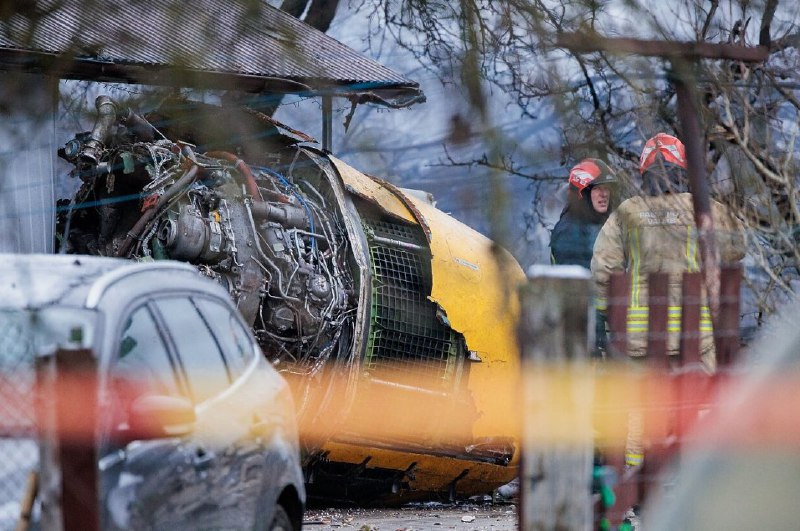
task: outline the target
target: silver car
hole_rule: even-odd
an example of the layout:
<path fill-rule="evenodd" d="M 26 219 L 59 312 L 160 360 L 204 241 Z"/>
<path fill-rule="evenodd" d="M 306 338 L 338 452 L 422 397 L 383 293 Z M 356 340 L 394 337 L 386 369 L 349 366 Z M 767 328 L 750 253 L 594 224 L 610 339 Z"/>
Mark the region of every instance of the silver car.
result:
<path fill-rule="evenodd" d="M 0 377 L 4 382 L 0 406 L 0 446 L 4 455 L 0 469 L 0 529 L 12 528 L 21 517 L 47 528 L 49 484 L 40 485 L 36 497 L 25 496 L 29 476 L 53 477 L 50 462 L 40 457 L 41 412 L 35 416 L 37 364 L 39 382 L 42 378 L 42 360 L 55 351 L 83 350 L 92 354 L 94 377 L 86 380 L 98 396 L 96 421 L 88 439 L 97 455 L 97 500 L 82 507 L 60 506 L 64 520 L 79 512 L 95 513 L 102 529 L 300 529 L 305 500 L 293 401 L 287 384 L 265 359 L 224 288 L 202 277 L 192 266 L 168 261 L 142 263 L 98 257 L 35 255 L 0 255 Z"/>

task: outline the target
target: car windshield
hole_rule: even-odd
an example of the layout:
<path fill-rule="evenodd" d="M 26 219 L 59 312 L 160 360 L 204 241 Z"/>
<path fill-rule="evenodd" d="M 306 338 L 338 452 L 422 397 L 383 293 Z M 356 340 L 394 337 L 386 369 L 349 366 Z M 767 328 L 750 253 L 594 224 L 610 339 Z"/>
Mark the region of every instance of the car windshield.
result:
<path fill-rule="evenodd" d="M 0 529 L 13 528 L 20 513 L 20 507 L 30 475 L 38 468 L 39 451 L 36 441 L 36 379 L 35 366 L 36 358 L 54 352 L 59 348 L 84 348 L 92 343 L 94 312 L 71 308 L 49 307 L 42 309 L 0 309 L 0 453 L 3 457 L 0 461 Z"/>

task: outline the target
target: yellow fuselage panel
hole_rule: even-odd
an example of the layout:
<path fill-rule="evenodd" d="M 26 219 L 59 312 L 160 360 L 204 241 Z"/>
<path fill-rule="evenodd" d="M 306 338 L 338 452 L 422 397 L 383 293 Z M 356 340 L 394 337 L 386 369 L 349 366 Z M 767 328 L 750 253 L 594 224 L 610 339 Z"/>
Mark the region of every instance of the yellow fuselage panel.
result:
<path fill-rule="evenodd" d="M 455 480 L 455 493 L 461 498 L 487 493 L 517 477 L 518 466 L 504 466 L 487 463 L 471 463 L 457 458 L 419 453 L 401 450 L 392 450 L 330 441 L 325 447 L 327 454 L 326 458 L 332 462 L 361 463 L 368 459 L 369 467 L 406 471 L 413 466 L 409 477 L 403 478 L 409 485 L 409 490 L 391 501 L 412 501 L 416 499 L 427 498 L 436 493 L 447 493 Z"/>
<path fill-rule="evenodd" d="M 470 363 L 468 386 L 479 415 L 473 427 L 473 438 L 518 435 L 516 394 L 519 374 L 519 354 L 515 331 L 519 309 L 517 289 L 525 279 L 524 273 L 514 258 L 481 234 L 427 203 L 414 198 L 409 198 L 424 217 L 431 230 L 432 269 L 433 283 L 431 299 L 444 309 L 452 327 L 463 334 L 468 347 L 478 357 Z"/>
<path fill-rule="evenodd" d="M 458 482 L 458 494 L 486 492 L 512 479 L 516 474 L 519 452 L 515 451 L 510 465 L 505 466 L 469 458 L 466 451 L 461 458 L 437 455 L 437 443 L 468 444 L 510 439 L 518 451 L 519 432 L 517 395 L 520 364 L 515 330 L 519 308 L 516 292 L 525 277 L 519 263 L 484 236 L 421 199 L 402 194 L 399 190 L 376 180 L 331 157 L 349 192 L 372 203 L 390 216 L 420 225 L 428 232 L 432 261 L 432 290 L 430 299 L 442 309 L 452 329 L 462 334 L 472 355 L 465 369 L 466 385 L 453 394 L 452 406 L 461 407 L 468 403 L 468 411 L 451 412 L 453 417 L 473 419 L 466 424 L 469 434 L 459 429 L 460 423 L 453 420 L 454 434 L 441 433 L 449 422 L 438 420 L 449 413 L 435 400 L 430 400 L 428 409 L 421 403 L 417 415 L 437 425 L 439 433 L 431 434 L 430 452 L 402 450 L 403 445 L 399 440 L 396 449 L 383 436 L 380 448 L 365 442 L 356 444 L 330 441 L 322 447 L 329 461 L 358 464 L 370 456 L 369 467 L 404 470 L 416 462 L 415 483 L 416 490 L 441 492 L 456 477 L 469 470 Z M 345 421 L 343 427 L 350 430 L 361 424 L 360 432 L 372 436 L 389 435 L 390 429 L 371 430 L 363 426 L 364 413 L 353 410 L 354 417 L 359 417 L 359 423 Z M 377 399 L 367 401 L 373 409 L 374 424 L 391 424 L 391 407 L 375 407 Z M 371 385 L 364 383 L 362 391 L 366 394 L 374 393 Z"/>
<path fill-rule="evenodd" d="M 412 214 L 402 201 L 391 191 L 367 175 L 355 169 L 333 156 L 328 157 L 339 173 L 348 191 L 372 203 L 391 216 L 410 222 L 416 222 Z"/>

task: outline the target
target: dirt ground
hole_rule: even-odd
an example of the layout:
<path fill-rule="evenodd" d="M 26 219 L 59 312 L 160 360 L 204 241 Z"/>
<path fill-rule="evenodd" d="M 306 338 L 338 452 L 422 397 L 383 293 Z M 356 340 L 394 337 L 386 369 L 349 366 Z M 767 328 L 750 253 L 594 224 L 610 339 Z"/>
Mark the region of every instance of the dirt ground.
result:
<path fill-rule="evenodd" d="M 416 531 L 423 530 L 496 531 L 514 531 L 518 530 L 517 506 L 510 503 L 471 503 L 445 504 L 432 502 L 423 504 L 411 504 L 400 508 L 338 509 L 311 509 L 305 512 L 303 529 L 309 531 L 328 531 L 350 529 L 357 531 Z"/>

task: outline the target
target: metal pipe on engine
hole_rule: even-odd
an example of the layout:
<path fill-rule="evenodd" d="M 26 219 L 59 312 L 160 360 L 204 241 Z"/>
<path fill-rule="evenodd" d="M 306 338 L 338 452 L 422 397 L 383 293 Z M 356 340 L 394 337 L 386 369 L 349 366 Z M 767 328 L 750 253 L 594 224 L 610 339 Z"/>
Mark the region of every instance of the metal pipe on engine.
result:
<path fill-rule="evenodd" d="M 289 204 L 279 204 L 264 202 L 261 202 L 252 204 L 252 211 L 253 215 L 256 219 L 263 220 L 275 221 L 288 228 L 307 229 L 309 226 L 309 221 L 305 209 Z"/>
<path fill-rule="evenodd" d="M 226 160 L 234 164 L 235 168 L 244 175 L 248 192 L 253 198 L 259 202 L 263 200 L 261 193 L 255 181 L 254 175 L 248 165 L 241 159 L 232 153 L 224 151 L 212 151 L 205 154 L 208 157 Z"/>
<path fill-rule="evenodd" d="M 195 180 L 200 168 L 196 165 L 192 165 L 178 180 L 173 186 L 169 187 L 165 193 L 160 196 L 155 206 L 147 210 L 127 234 L 120 247 L 116 255 L 122 257 L 127 255 L 134 240 L 138 239 L 140 235 L 148 224 L 163 207 L 167 203 L 176 195 L 181 192 Z"/>
<path fill-rule="evenodd" d="M 104 148 L 110 134 L 111 129 L 116 121 L 118 108 L 115 102 L 109 96 L 101 95 L 96 98 L 95 104 L 97 111 L 97 118 L 88 140 L 84 144 L 83 148 L 78 159 L 87 164 L 97 165 L 100 157 L 100 153 Z"/>
<path fill-rule="evenodd" d="M 282 281 L 282 271 L 269 258 L 264 252 L 259 241 L 259 236 L 253 215 L 252 205 L 250 200 L 246 199 L 244 202 L 252 230 L 253 240 L 257 251 L 263 260 L 265 260 L 277 274 L 277 287 L 279 295 L 285 299 L 300 303 L 303 303 L 300 299 L 289 295 L 283 290 Z"/>
<path fill-rule="evenodd" d="M 120 116 L 121 120 L 133 134 L 138 141 L 143 142 L 153 142 L 155 139 L 156 128 L 148 121 L 143 117 L 133 111 L 132 109 L 128 108 Z"/>

